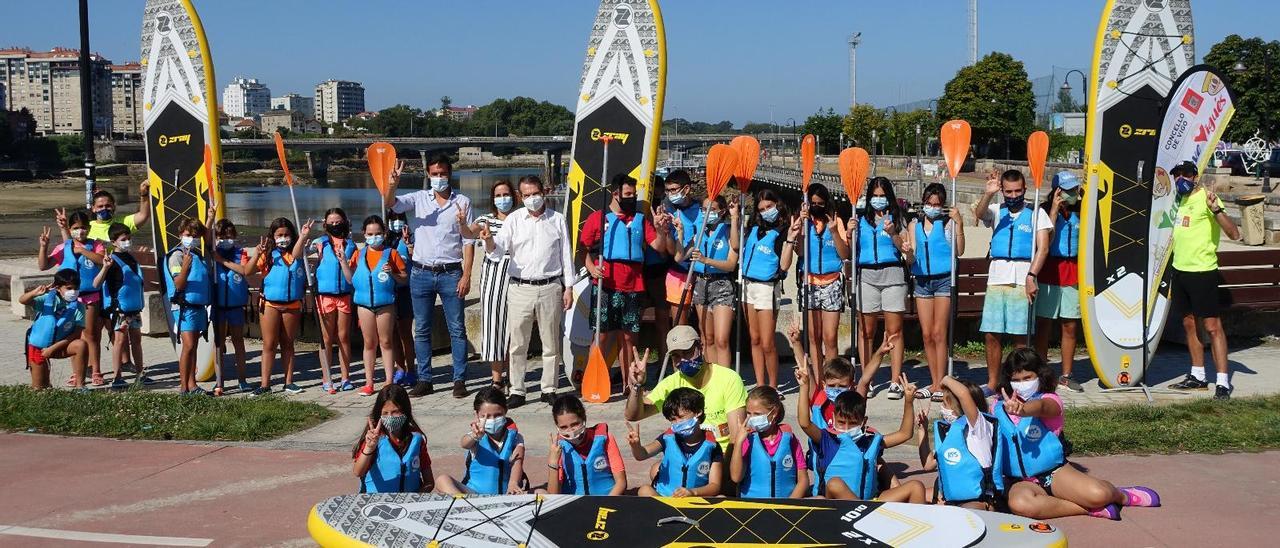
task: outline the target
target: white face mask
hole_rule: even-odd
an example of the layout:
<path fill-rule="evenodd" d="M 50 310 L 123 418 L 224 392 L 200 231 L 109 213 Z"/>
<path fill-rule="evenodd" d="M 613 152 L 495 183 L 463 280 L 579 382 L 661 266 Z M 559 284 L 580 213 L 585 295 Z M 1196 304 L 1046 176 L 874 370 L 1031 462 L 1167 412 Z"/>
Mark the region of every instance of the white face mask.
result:
<path fill-rule="evenodd" d="M 535 212 L 540 211 L 543 209 L 545 202 L 544 196 L 540 194 L 536 194 L 524 198 L 524 203 L 527 209 Z"/>
<path fill-rule="evenodd" d="M 437 177 L 433 176 L 429 178 L 429 183 L 432 190 L 436 192 L 443 192 L 450 188 L 449 179 L 445 177 Z"/>
<path fill-rule="evenodd" d="M 506 422 L 506 416 L 500 416 L 491 418 L 485 419 L 483 427 L 486 433 L 490 435 L 495 435 L 495 436 L 501 432 L 505 426 Z"/>
<path fill-rule="evenodd" d="M 568 442 L 575 443 L 582 439 L 585 433 L 586 428 L 586 424 L 582 424 L 577 428 L 570 431 L 561 431 L 560 436 Z"/>
<path fill-rule="evenodd" d="M 286 237 L 275 238 L 275 242 L 277 247 L 283 249 L 289 247 L 292 238 Z"/>
<path fill-rule="evenodd" d="M 70 289 L 62 291 L 62 297 L 66 302 L 70 303 L 76 301 L 79 295 L 78 290 L 74 289 Z"/>
<path fill-rule="evenodd" d="M 949 408 L 945 407 L 941 407 L 940 410 L 941 419 L 947 423 L 951 423 L 955 422 L 958 418 L 956 412 Z"/>
<path fill-rule="evenodd" d="M 838 435 L 848 434 L 852 439 L 857 439 L 863 436 L 865 432 L 865 426 L 860 425 L 846 430 L 842 430 L 838 427 L 833 425 L 832 428 Z"/>
<path fill-rule="evenodd" d="M 122 251 L 128 251 L 131 246 L 131 240 L 121 240 L 115 244 L 115 249 Z"/>
<path fill-rule="evenodd" d="M 1012 381 L 1011 386 L 1018 396 L 1025 401 L 1030 401 L 1039 391 L 1041 381 L 1037 378 L 1024 381 Z"/>
<path fill-rule="evenodd" d="M 746 423 L 751 430 L 758 433 L 767 429 L 772 424 L 768 415 L 753 415 L 748 417 Z"/>
<path fill-rule="evenodd" d="M 195 238 L 191 236 L 181 236 L 181 245 L 185 248 L 189 249 L 193 247 L 195 242 Z"/>
<path fill-rule="evenodd" d="M 76 240 L 81 240 L 84 238 L 86 231 L 83 229 L 71 229 L 70 232 L 72 238 Z"/>

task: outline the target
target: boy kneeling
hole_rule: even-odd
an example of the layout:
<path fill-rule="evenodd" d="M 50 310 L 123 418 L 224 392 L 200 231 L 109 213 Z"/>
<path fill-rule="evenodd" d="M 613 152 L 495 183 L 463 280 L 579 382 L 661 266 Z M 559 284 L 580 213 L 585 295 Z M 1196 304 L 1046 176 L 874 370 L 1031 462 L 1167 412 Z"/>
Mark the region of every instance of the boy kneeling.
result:
<path fill-rule="evenodd" d="M 71 269 L 63 269 L 55 273 L 52 283 L 39 286 L 19 296 L 19 304 L 34 306 L 36 313 L 34 323 L 27 333 L 26 344 L 26 364 L 31 373 L 33 389 L 51 388 L 49 359 L 71 358 L 74 387 L 78 390 L 88 390 L 84 386 L 84 375 L 88 348 L 80 336 L 83 329 L 84 309 L 78 301 L 79 273 Z"/>

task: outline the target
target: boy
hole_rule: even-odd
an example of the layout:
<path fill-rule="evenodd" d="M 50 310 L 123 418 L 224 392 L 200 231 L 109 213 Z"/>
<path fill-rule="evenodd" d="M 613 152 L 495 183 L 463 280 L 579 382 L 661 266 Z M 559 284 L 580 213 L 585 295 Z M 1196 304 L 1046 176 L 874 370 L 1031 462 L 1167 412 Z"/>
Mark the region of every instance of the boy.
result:
<path fill-rule="evenodd" d="M 246 381 L 246 359 L 244 341 L 245 307 L 248 303 L 249 295 L 247 279 L 255 267 L 246 251 L 237 244 L 238 228 L 229 220 L 224 218 L 217 221 L 214 226 L 215 250 L 215 270 L 217 281 L 214 288 L 214 303 L 213 312 L 214 342 L 218 358 L 218 368 L 222 367 L 222 358 L 226 352 L 226 340 L 229 336 L 234 349 L 239 392 L 244 393 L 252 392 L 252 388 Z M 220 373 L 214 395 L 221 395 L 225 387 Z M 207 218 L 214 218 L 211 207 L 211 213 Z"/>
<path fill-rule="evenodd" d="M 165 285 L 171 305 L 172 325 L 179 333 L 181 346 L 179 361 L 179 394 L 206 395 L 206 392 L 196 384 L 196 368 L 197 346 L 208 325 L 208 315 L 207 306 L 211 303 L 212 275 L 202 255 L 200 242 L 206 235 L 205 227 L 197 218 L 186 218 L 180 224 L 180 242 L 168 251 L 166 258 Z"/>
<path fill-rule="evenodd" d="M 112 347 L 115 373 L 111 385 L 114 390 L 128 387 L 122 376 L 126 364 L 131 364 L 136 372 L 135 385 L 152 382 L 144 374 L 144 363 L 141 344 L 141 321 L 140 314 L 144 307 L 142 268 L 128 251 L 132 248 L 131 231 L 124 223 L 114 223 L 108 233 L 114 251 L 104 257 L 102 269 L 95 279 L 94 284 L 103 288 L 103 305 L 113 333 Z"/>
<path fill-rule="evenodd" d="M 628 441 L 636 460 L 643 461 L 655 456 L 661 456 L 662 460 L 651 467 L 649 475 L 652 484 L 640 486 L 637 491 L 638 496 L 713 497 L 720 493 L 723 469 L 723 452 L 713 432 L 702 428 L 704 416 L 704 396 L 693 388 L 681 387 L 672 391 L 663 403 L 663 416 L 671 423 L 670 428 L 648 445 L 641 445 L 638 423 L 628 423 Z"/>
<path fill-rule="evenodd" d="M 32 389 L 52 388 L 49 379 L 49 359 L 70 358 L 72 366 L 72 384 L 78 391 L 87 391 L 84 380 L 87 352 L 87 344 L 81 339 L 82 323 L 84 319 L 83 307 L 78 301 L 79 273 L 71 269 L 62 269 L 55 273 L 52 283 L 39 286 L 19 296 L 19 304 L 35 306 L 36 312 L 35 322 L 27 333 L 26 344 L 27 368 L 31 371 Z"/>

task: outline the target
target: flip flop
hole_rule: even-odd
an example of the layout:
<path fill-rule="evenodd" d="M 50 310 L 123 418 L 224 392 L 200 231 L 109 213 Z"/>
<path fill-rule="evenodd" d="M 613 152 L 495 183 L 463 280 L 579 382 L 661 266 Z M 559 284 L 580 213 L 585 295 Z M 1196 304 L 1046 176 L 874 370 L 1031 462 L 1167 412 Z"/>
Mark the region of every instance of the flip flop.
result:
<path fill-rule="evenodd" d="M 91 383 L 92 381 L 93 386 L 101 386 L 105 384 L 105 380 L 103 376 L 100 372 L 92 373 L 92 378 Z"/>

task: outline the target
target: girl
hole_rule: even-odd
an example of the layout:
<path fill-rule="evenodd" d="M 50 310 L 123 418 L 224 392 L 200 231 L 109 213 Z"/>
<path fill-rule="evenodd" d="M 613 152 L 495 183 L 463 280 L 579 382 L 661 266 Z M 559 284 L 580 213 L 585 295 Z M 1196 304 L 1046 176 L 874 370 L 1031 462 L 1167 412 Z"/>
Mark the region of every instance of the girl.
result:
<path fill-rule="evenodd" d="M 663 434 L 647 445 L 641 445 L 638 423 L 628 423 L 628 441 L 636 460 L 643 461 L 655 456 L 661 456 L 662 460 L 650 473 L 651 485 L 641 485 L 636 493 L 641 496 L 696 497 L 711 497 L 720 495 L 723 469 L 723 453 L 712 431 L 702 428 L 704 417 L 704 397 L 699 391 L 686 387 L 680 387 L 670 392 L 663 403 L 663 415 L 672 424 Z"/>
<path fill-rule="evenodd" d="M 46 255 L 43 251 L 47 244 L 47 235 L 42 234 L 41 243 L 42 251 L 38 256 L 38 267 L 43 271 L 56 265 L 61 269 L 73 269 L 79 273 L 79 301 L 83 306 L 82 336 L 87 348 L 87 359 L 91 370 L 93 386 L 102 386 L 105 381 L 101 372 L 100 355 L 101 320 L 103 315 L 101 288 L 93 283 L 99 273 L 106 250 L 102 241 L 89 239 L 87 235 L 90 228 L 90 220 L 87 212 L 77 210 L 68 217 L 63 209 L 56 209 L 55 217 L 64 241 Z M 73 379 L 68 379 L 67 386 L 73 385 Z"/>
<path fill-rule="evenodd" d="M 917 443 L 923 470 L 938 470 L 937 486 L 925 497 L 936 502 L 941 498 L 946 504 L 993 511 L 997 494 L 1002 493 L 1004 484 L 1002 470 L 995 468 L 997 457 L 996 419 L 988 413 L 988 404 L 978 384 L 944 375 L 939 393 L 943 395 L 940 420 L 935 421 L 932 436 L 927 435 L 927 411 L 921 411 L 917 418 Z M 930 449 L 930 437 L 934 448 Z"/>
<path fill-rule="evenodd" d="M 1111 483 L 1088 475 L 1067 463 L 1062 441 L 1063 407 L 1060 397 L 1054 393 L 1057 385 L 1053 371 L 1033 349 L 1022 348 L 1012 351 L 1003 361 L 999 379 L 1002 398 L 997 403 L 995 411 L 1000 439 L 1001 466 L 1009 480 L 1008 503 L 1011 513 L 1035 519 L 1045 519 L 1076 515 L 1084 515 L 1118 520 L 1121 506 L 1160 506 L 1160 497 L 1154 490 L 1141 486 L 1117 488 Z"/>
<path fill-rule="evenodd" d="M 255 270 L 247 252 L 237 244 L 238 231 L 235 225 L 228 219 L 217 220 L 215 227 L 215 270 L 217 277 L 214 304 L 214 342 L 221 365 L 225 349 L 226 338 L 230 338 L 235 353 L 236 369 L 239 381 L 238 388 L 241 393 L 248 393 L 253 389 L 246 381 L 246 361 L 244 343 L 245 307 L 248 303 L 249 295 L 247 277 Z M 223 387 L 221 383 L 215 388 L 215 395 L 222 393 Z"/>
<path fill-rule="evenodd" d="M 747 233 L 743 254 L 742 270 L 744 281 L 744 308 L 750 339 L 752 360 L 757 384 L 778 388 L 778 359 L 774 342 L 779 298 L 781 291 L 781 280 L 792 263 L 796 240 L 800 233 L 801 223 L 789 217 L 785 206 L 774 191 L 766 189 L 756 194 L 755 213 Z"/>
<path fill-rule="evenodd" d="M 491 369 L 493 385 L 504 389 L 509 386 L 509 381 L 504 383 L 503 375 L 508 363 L 507 349 L 509 340 L 506 318 L 507 314 L 506 295 L 509 282 L 508 269 L 510 255 L 484 255 L 481 285 L 481 301 L 486 312 L 482 317 L 482 332 L 481 359 L 488 362 Z M 515 205 L 515 188 L 510 181 L 504 179 L 496 181 L 491 188 L 492 212 L 476 219 L 474 223 L 487 225 L 491 233 L 496 234 Z M 484 241 L 477 240 L 480 252 L 484 253 Z M 477 225 L 472 231 L 480 230 Z"/>
<path fill-rule="evenodd" d="M 674 256 L 678 263 L 690 259 L 695 279 L 692 294 L 692 302 L 695 306 L 706 357 L 711 363 L 730 364 L 732 360 L 729 346 L 737 305 L 737 286 L 733 272 L 737 268 L 740 224 L 737 196 L 729 202 L 721 195 L 703 201 L 703 215 L 695 222 L 705 228 L 700 240 L 696 237 L 692 240 L 699 245 L 697 249 L 681 247 Z M 685 228 L 681 222 L 675 226 L 677 238 L 682 241 Z"/>
<path fill-rule="evenodd" d="M 1034 303 L 1036 319 L 1035 334 L 1035 348 L 1040 355 L 1047 358 L 1049 338 L 1054 322 L 1061 326 L 1061 353 L 1062 373 L 1057 382 L 1061 386 L 1075 392 L 1084 391 L 1079 382 L 1071 378 L 1080 314 L 1079 304 L 1077 258 L 1079 245 L 1080 221 L 1079 216 L 1080 180 L 1069 171 L 1061 171 L 1053 176 L 1050 197 L 1040 207 L 1046 210 L 1054 223 L 1049 246 L 1045 251 L 1037 250 L 1037 254 L 1046 254 L 1038 275 L 1039 291 Z"/>
<path fill-rule="evenodd" d="M 363 433 L 353 449 L 353 472 L 361 483 L 360 493 L 429 492 L 435 488 L 426 437 L 412 415 L 411 401 L 406 390 L 399 385 L 388 385 L 379 390 Z"/>
<path fill-rule="evenodd" d="M 807 468 L 800 442 L 783 421 L 785 412 L 778 392 L 770 386 L 757 386 L 748 394 L 745 419 L 738 430 L 730 459 L 730 479 L 739 486 L 739 496 L 746 498 L 802 498 L 810 486 Z"/>
<path fill-rule="evenodd" d="M 305 271 L 300 259 L 303 257 L 305 236 L 312 228 L 314 221 L 308 220 L 304 225 L 301 237 L 290 219 L 282 217 L 274 220 L 268 230 L 274 246 L 270 247 L 266 236 L 262 239 L 256 251 L 257 269 L 263 277 L 262 289 L 261 322 L 263 345 L 261 357 L 261 385 L 250 395 L 255 396 L 271 393 L 271 379 L 275 358 L 275 351 L 279 348 L 285 371 L 284 390 L 290 393 L 299 393 L 303 390 L 292 381 L 295 354 L 294 341 L 300 329 L 302 305 L 306 286 Z"/>
<path fill-rule="evenodd" d="M 114 223 L 109 229 L 108 236 L 113 245 L 113 253 L 104 257 L 103 267 L 94 281 L 94 285 L 105 288 L 103 303 L 113 335 L 112 341 L 114 373 L 111 388 L 122 389 L 128 386 L 122 376 L 125 365 L 130 364 L 136 373 L 135 384 L 140 386 L 150 380 L 145 377 L 141 343 L 141 321 L 140 314 L 144 307 L 142 270 L 137 261 L 129 252 L 132 246 L 131 230 L 123 223 Z"/>
<path fill-rule="evenodd" d="M 946 206 L 946 187 L 936 181 L 925 188 L 922 198 L 922 215 L 917 219 L 913 219 L 907 229 L 907 240 L 903 248 L 903 256 L 910 265 L 914 280 L 914 293 L 917 314 L 921 327 L 926 360 L 931 376 L 931 385 L 922 389 L 915 397 L 943 401 L 940 394 L 942 378 L 946 372 L 949 353 L 947 349 L 952 290 L 950 279 L 953 258 L 964 254 L 964 232 L 958 209 Z"/>
<path fill-rule="evenodd" d="M 394 375 L 394 380 L 397 384 L 408 385 L 411 370 L 415 363 L 416 355 L 413 343 L 413 326 L 414 316 L 408 278 L 411 274 L 412 269 L 406 269 L 408 272 L 403 282 L 397 282 L 395 302 L 396 322 L 396 335 L 394 339 L 395 355 L 397 371 Z M 387 210 L 388 229 L 386 246 L 396 250 L 404 261 L 411 260 L 411 239 L 405 214 Z"/>
<path fill-rule="evenodd" d="M 627 478 L 624 464 L 613 436 L 609 434 L 607 424 L 599 423 L 589 428 L 585 425 L 586 415 L 582 402 L 571 393 L 557 398 L 552 405 L 552 414 L 557 429 L 550 434 L 550 450 L 547 463 L 548 469 L 547 493 L 552 494 L 605 495 L 615 496 L 623 494 L 627 487 Z"/>
<path fill-rule="evenodd" d="M 837 356 L 837 337 L 841 313 L 844 308 L 844 293 L 841 281 L 843 262 L 849 258 L 850 250 L 845 223 L 834 211 L 830 193 L 824 185 L 815 183 L 810 185 L 807 193 L 808 205 L 800 210 L 799 220 L 806 228 L 807 243 L 801 246 L 808 279 L 802 281 L 801 309 L 809 314 L 809 347 L 813 350 L 808 357 L 813 378 L 819 378 L 820 367 L 828 358 Z"/>
<path fill-rule="evenodd" d="M 363 359 L 365 371 L 365 386 L 358 392 L 363 396 L 370 396 L 374 394 L 375 365 L 377 354 L 381 348 L 386 383 L 392 383 L 395 358 L 394 340 L 395 336 L 395 322 L 394 305 L 396 284 L 407 279 L 406 268 L 402 258 L 396 250 L 385 246 L 387 229 L 381 217 L 375 215 L 364 219 L 363 228 L 366 245 L 359 251 L 341 263 L 343 277 L 354 286 L 353 300 L 357 306 L 358 319 L 363 341 Z M 344 258 L 339 249 L 339 258 Z"/>
<path fill-rule="evenodd" d="M 879 315 L 884 317 L 886 338 L 901 335 L 907 288 L 902 256 L 902 250 L 905 239 L 901 233 L 904 223 L 903 212 L 894 194 L 891 182 L 886 177 L 874 177 L 867 188 L 869 207 L 858 218 L 856 231 L 857 235 L 856 265 L 859 281 L 860 308 L 859 313 L 861 337 L 858 349 L 861 363 L 868 363 L 878 329 Z M 898 382 L 904 357 L 903 347 L 895 346 L 891 356 L 891 381 L 888 391 L 889 399 L 902 399 L 903 389 Z"/>
<path fill-rule="evenodd" d="M 356 246 L 349 238 L 350 223 L 344 209 L 332 208 L 326 211 L 324 221 L 325 234 L 316 240 L 314 248 L 318 258 L 315 271 L 316 283 L 316 304 L 320 314 L 322 343 L 320 359 L 328 375 L 332 347 L 337 343 L 340 362 L 341 384 L 334 387 L 342 391 L 354 390 L 355 386 L 350 381 L 350 331 L 352 311 L 351 285 L 342 274 L 340 262 L 355 254 Z M 341 250 L 341 259 L 336 253 Z"/>
<path fill-rule="evenodd" d="M 525 446 L 517 427 L 506 415 L 508 409 L 506 397 L 498 387 L 489 386 L 481 389 L 476 393 L 474 404 L 476 418 L 471 424 L 471 432 L 463 435 L 459 445 L 466 451 L 465 475 L 460 482 L 448 475 L 439 476 L 436 482 L 438 490 L 445 494 L 521 494 L 527 490 L 528 482 L 523 469 Z"/>
<path fill-rule="evenodd" d="M 62 269 L 55 273 L 51 284 L 41 285 L 19 296 L 18 302 L 25 306 L 29 305 L 35 307 L 35 320 L 26 335 L 25 351 L 27 368 L 31 371 L 31 385 L 34 390 L 51 388 L 49 359 L 70 357 L 72 372 L 71 377 L 72 385 L 79 390 L 88 390 L 83 385 L 87 351 L 85 343 L 80 333 L 83 308 L 78 299 L 79 275 L 74 269 Z"/>
<path fill-rule="evenodd" d="M 171 324 L 177 329 L 182 345 L 179 360 L 179 393 L 201 395 L 207 394 L 196 382 L 196 359 L 198 345 L 208 326 L 208 306 L 212 301 L 212 274 L 201 252 L 201 240 L 208 236 L 207 230 L 197 218 L 185 218 L 180 225 L 180 240 L 166 255 L 164 274 L 166 278 L 164 286 L 173 305 Z"/>

